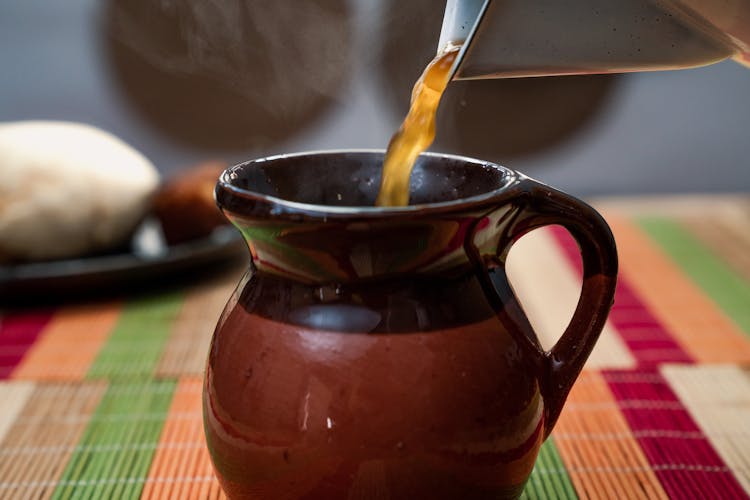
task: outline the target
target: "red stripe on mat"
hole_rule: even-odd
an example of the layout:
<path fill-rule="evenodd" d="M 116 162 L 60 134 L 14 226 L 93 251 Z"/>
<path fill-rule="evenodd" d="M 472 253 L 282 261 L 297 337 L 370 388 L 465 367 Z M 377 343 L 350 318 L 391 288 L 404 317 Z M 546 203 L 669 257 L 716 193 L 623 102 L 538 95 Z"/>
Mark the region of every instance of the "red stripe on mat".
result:
<path fill-rule="evenodd" d="M 658 478 L 670 498 L 685 499 L 700 497 L 717 498 L 741 498 L 745 496 L 743 489 L 662 376 L 657 372 L 660 363 L 690 363 L 694 362 L 638 298 L 621 275 L 618 280 L 615 302 L 609 319 L 621 336 L 637 361 L 639 370 L 606 370 L 602 373 L 618 403 L 619 408 Z M 555 226 L 553 233 L 564 254 L 575 269 L 582 273 L 582 266 L 578 246 L 564 229 Z"/>
<path fill-rule="evenodd" d="M 0 317 L 0 379 L 7 378 L 36 340 L 40 333 L 54 315 L 52 310 L 36 310 L 13 313 Z"/>
<path fill-rule="evenodd" d="M 634 376 L 632 371 L 607 370 L 603 375 L 616 399 L 620 408 L 644 453 L 668 495 L 675 499 L 712 498 L 745 498 L 745 493 L 730 470 L 719 456 L 708 439 L 702 432 L 663 377 L 656 371 L 637 373 L 637 377 L 650 380 L 644 382 L 624 381 L 624 376 Z"/>
<path fill-rule="evenodd" d="M 640 369 L 651 369 L 662 363 L 693 363 L 692 359 L 658 321 L 637 296 L 621 274 L 618 278 L 615 296 L 615 302 L 609 316 L 609 320 L 633 355 Z M 578 246 L 569 234 L 560 227 L 556 226 L 551 229 L 556 241 L 575 270 L 582 274 L 582 265 Z"/>

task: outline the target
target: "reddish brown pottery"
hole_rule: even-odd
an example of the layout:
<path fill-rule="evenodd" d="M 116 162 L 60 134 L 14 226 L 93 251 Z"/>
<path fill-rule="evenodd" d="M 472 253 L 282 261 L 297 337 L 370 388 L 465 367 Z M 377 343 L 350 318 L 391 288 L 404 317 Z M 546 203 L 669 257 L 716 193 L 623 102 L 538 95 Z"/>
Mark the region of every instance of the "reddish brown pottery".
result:
<path fill-rule="evenodd" d="M 429 498 L 511 498 L 519 495 L 531 472 L 541 443 L 549 435 L 572 385 L 596 341 L 613 300 L 617 266 L 615 244 L 605 221 L 586 204 L 504 167 L 458 157 L 430 154 L 421 156 L 412 178 L 411 206 L 398 208 L 374 208 L 383 152 L 329 152 L 281 156 L 245 163 L 224 172 L 215 191 L 220 209 L 246 236 L 253 262 L 224 311 L 213 336 L 204 384 L 204 419 L 207 442 L 219 481 L 230 498 L 410 499 Z M 582 295 L 569 326 L 551 352 L 543 351 L 508 283 L 503 263 L 514 241 L 530 230 L 552 224 L 564 226 L 579 243 L 584 267 Z"/>

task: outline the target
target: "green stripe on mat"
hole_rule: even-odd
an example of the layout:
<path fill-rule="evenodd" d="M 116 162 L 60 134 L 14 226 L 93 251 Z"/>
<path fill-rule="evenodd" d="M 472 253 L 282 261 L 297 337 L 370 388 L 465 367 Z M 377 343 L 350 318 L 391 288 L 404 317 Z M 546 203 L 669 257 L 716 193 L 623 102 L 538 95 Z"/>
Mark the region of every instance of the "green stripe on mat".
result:
<path fill-rule="evenodd" d="M 672 260 L 676 262 L 682 269 L 744 332 L 750 335 L 750 284 L 739 275 L 677 222 L 660 217 L 644 217 L 636 220 L 650 238 L 659 244 Z"/>
<path fill-rule="evenodd" d="M 177 316 L 183 301 L 183 293 L 174 292 L 166 294 L 149 295 L 127 303 L 118 322 L 109 338 L 89 370 L 87 377 L 115 379 L 140 377 L 144 378 L 152 375 L 171 331 L 171 327 Z"/>
<path fill-rule="evenodd" d="M 169 407 L 176 385 L 175 381 L 155 381 L 141 383 L 115 384 L 110 386 L 91 419 L 65 470 L 52 498 L 70 500 L 86 498 L 138 498 L 143 487 Z"/>
<path fill-rule="evenodd" d="M 563 463 L 552 439 L 548 439 L 542 446 L 534 468 L 521 497 L 523 499 L 578 499 L 577 495 Z"/>

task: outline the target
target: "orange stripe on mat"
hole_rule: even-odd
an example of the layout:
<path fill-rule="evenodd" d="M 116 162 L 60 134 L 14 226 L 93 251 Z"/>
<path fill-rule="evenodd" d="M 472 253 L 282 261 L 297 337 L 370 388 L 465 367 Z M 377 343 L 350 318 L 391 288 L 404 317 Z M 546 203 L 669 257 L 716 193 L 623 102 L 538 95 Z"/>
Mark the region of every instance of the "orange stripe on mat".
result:
<path fill-rule="evenodd" d="M 118 319 L 122 308 L 121 303 L 104 303 L 68 307 L 57 311 L 37 340 L 11 375 L 14 379 L 31 379 L 39 381 L 60 380 L 74 381 L 83 379 L 94 359 L 99 352 Z"/>
<path fill-rule="evenodd" d="M 615 235 L 617 241 L 621 272 L 650 311 L 690 356 L 698 362 L 750 362 L 750 344 L 737 325 L 720 310 L 716 304 L 712 301 L 638 228 L 626 219 L 607 213 L 607 220 Z"/>
<path fill-rule="evenodd" d="M 217 499 L 225 497 L 214 475 L 205 441 L 201 419 L 171 418 L 172 416 L 200 412 L 202 382 L 200 377 L 182 378 L 177 387 L 142 493 L 141 499 Z"/>
<path fill-rule="evenodd" d="M 565 407 L 552 435 L 556 446 L 579 495 L 583 498 L 606 498 L 619 499 L 642 498 L 668 498 L 619 409 L 616 401 L 601 373 L 593 371 L 584 371 L 570 393 Z"/>

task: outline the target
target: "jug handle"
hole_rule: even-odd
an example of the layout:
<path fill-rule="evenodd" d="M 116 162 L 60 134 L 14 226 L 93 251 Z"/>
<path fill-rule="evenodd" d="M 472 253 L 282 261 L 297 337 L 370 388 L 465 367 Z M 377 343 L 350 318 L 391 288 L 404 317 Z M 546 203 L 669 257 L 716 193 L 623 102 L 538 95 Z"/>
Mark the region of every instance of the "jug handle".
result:
<path fill-rule="evenodd" d="M 546 374 L 542 383 L 542 392 L 545 403 L 545 437 L 549 435 L 557 420 L 570 390 L 592 350 L 604 326 L 614 298 L 618 265 L 615 241 L 610 229 L 600 214 L 587 204 L 571 196 L 528 178 L 522 176 L 514 188 L 515 196 L 513 200 L 507 200 L 517 205 L 518 211 L 498 246 L 497 258 L 504 263 L 513 243 L 532 230 L 550 225 L 560 225 L 570 233 L 579 246 L 583 264 L 583 281 L 580 297 L 570 322 L 561 337 L 550 351 L 544 352 L 537 344 L 546 366 Z"/>

